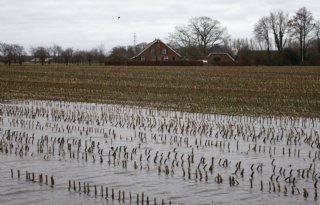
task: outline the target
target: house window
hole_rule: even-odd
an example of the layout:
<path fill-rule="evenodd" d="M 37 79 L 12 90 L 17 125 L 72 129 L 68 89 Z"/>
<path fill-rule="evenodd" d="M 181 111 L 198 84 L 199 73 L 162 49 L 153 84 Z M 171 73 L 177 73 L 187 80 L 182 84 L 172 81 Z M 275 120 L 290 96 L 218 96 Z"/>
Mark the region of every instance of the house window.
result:
<path fill-rule="evenodd" d="M 145 56 L 141 56 L 141 61 L 145 61 Z"/>
<path fill-rule="evenodd" d="M 172 59 L 174 62 L 176 60 L 175 56 L 173 56 Z"/>
<path fill-rule="evenodd" d="M 151 48 L 150 50 L 150 54 L 153 55 L 155 55 L 155 48 Z"/>
<path fill-rule="evenodd" d="M 153 56 L 151 57 L 152 61 L 156 61 L 157 59 L 157 57 L 155 56 Z"/>
<path fill-rule="evenodd" d="M 162 54 L 165 55 L 167 54 L 167 49 L 163 48 L 165 49 L 162 49 Z"/>
<path fill-rule="evenodd" d="M 165 56 L 163 57 L 164 61 L 168 61 L 169 57 L 168 59 L 168 56 Z"/>

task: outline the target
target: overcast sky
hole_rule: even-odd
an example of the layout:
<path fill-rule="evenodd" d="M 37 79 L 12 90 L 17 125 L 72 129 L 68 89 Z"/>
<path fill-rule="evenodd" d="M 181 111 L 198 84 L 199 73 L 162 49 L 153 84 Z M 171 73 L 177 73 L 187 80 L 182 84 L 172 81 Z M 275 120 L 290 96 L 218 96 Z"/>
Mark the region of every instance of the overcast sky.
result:
<path fill-rule="evenodd" d="M 24 46 L 28 49 L 31 46 L 49 46 L 54 44 L 58 44 L 64 48 L 69 47 L 76 49 L 90 49 L 103 44 L 107 50 L 119 45 L 132 45 L 135 32 L 137 43 L 149 42 L 157 38 L 163 39 L 165 42 L 169 33 L 174 31 L 174 27 L 187 24 L 190 18 L 202 16 L 207 16 L 220 21 L 222 26 L 226 27 L 232 38 L 252 37 L 252 31 L 254 25 L 260 17 L 266 16 L 272 11 L 282 10 L 289 13 L 291 16 L 300 8 L 304 6 L 311 11 L 313 15 L 316 19 L 320 19 L 320 5 L 319 0 L 162 0 L 158 1 L 150 0 L 0 0 L 0 42 L 13 43 L 17 43 Z"/>

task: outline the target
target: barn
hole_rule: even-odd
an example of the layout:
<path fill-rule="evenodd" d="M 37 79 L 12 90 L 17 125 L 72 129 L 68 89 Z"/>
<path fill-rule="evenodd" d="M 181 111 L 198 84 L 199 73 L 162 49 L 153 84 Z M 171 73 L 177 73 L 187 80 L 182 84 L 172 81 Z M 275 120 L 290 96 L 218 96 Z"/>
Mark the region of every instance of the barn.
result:
<path fill-rule="evenodd" d="M 229 54 L 227 50 L 221 47 L 216 45 L 217 46 L 212 47 L 209 51 L 208 57 L 207 57 L 209 66 L 210 65 L 234 65 L 235 63 L 235 61 L 233 57 Z"/>

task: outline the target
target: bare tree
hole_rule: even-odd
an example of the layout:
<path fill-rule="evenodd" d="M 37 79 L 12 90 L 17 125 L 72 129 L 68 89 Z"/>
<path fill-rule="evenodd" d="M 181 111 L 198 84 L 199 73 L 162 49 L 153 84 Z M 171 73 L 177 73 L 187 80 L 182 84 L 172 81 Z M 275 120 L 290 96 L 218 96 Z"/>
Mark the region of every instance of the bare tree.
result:
<path fill-rule="evenodd" d="M 3 59 L 4 55 L 4 48 L 3 50 L 4 46 L 5 43 L 0 42 L 0 57 L 2 57 Z"/>
<path fill-rule="evenodd" d="M 194 49 L 196 44 L 195 40 L 196 40 L 191 32 L 191 30 L 186 26 L 176 26 L 174 32 L 169 34 L 169 44 L 176 48 L 181 48 L 179 49 L 182 54 L 188 58 L 190 58 L 189 57 Z"/>
<path fill-rule="evenodd" d="M 228 37 L 227 33 L 226 28 L 222 27 L 219 21 L 212 19 L 208 17 L 198 17 L 190 19 L 188 26 L 184 26 L 176 27 L 174 32 L 169 34 L 169 38 L 170 44 L 182 48 L 183 53 L 187 56 L 190 56 L 190 53 L 195 53 L 195 49 L 198 49 L 197 53 L 201 55 L 207 55 L 210 48 L 216 44 L 220 44 L 224 43 L 224 39 Z"/>
<path fill-rule="evenodd" d="M 276 12 L 271 12 L 270 15 L 270 27 L 274 37 L 275 44 L 279 52 L 282 53 L 283 50 L 287 42 L 289 31 L 289 19 L 288 14 L 283 12 L 284 11 L 278 11 Z"/>
<path fill-rule="evenodd" d="M 315 35 L 317 47 L 318 52 L 320 55 L 320 20 L 318 20 L 315 25 Z"/>
<path fill-rule="evenodd" d="M 87 60 L 87 51 L 80 50 L 76 50 L 73 54 L 73 57 L 74 61 L 77 65 L 85 63 Z"/>
<path fill-rule="evenodd" d="M 46 60 L 49 55 L 48 49 L 44 47 L 40 46 L 36 47 L 31 47 L 31 53 L 33 53 L 35 59 L 35 63 L 36 61 L 37 63 L 38 59 L 43 66 L 46 61 Z"/>
<path fill-rule="evenodd" d="M 128 56 L 128 52 L 126 47 L 124 46 L 116 46 L 118 47 L 113 47 L 108 58 L 109 61 L 119 61 L 119 62 L 128 60 L 130 56 Z"/>
<path fill-rule="evenodd" d="M 212 19 L 208 17 L 197 17 L 190 20 L 190 25 L 189 25 L 196 41 L 199 46 L 201 51 L 204 55 L 208 55 L 208 50 L 216 44 L 224 42 L 223 41 L 223 39 L 226 35 L 226 28 L 221 27 L 220 22 L 217 20 Z"/>
<path fill-rule="evenodd" d="M 266 45 L 266 48 L 268 52 L 269 57 L 270 55 L 271 44 L 270 33 L 270 18 L 268 17 L 263 17 L 258 20 L 257 24 L 255 24 L 254 29 L 254 33 L 255 37 L 259 43 L 260 42 L 261 42 Z"/>
<path fill-rule="evenodd" d="M 92 66 L 93 54 L 90 52 L 92 51 L 86 51 L 86 58 L 90 66 L 91 64 Z"/>
<path fill-rule="evenodd" d="M 290 26 L 292 27 L 292 36 L 299 40 L 300 54 L 300 58 L 302 64 L 305 60 L 307 49 L 309 47 L 311 40 L 315 37 L 311 35 L 313 30 L 315 29 L 316 24 L 311 12 L 306 9 L 306 7 L 302 7 L 297 11 L 295 15 L 290 22 Z"/>
<path fill-rule="evenodd" d="M 38 59 L 37 61 L 36 52 L 36 48 L 32 46 L 30 48 L 30 52 L 33 57 L 34 58 L 30 61 L 33 62 L 37 63 Z"/>
<path fill-rule="evenodd" d="M 0 42 L 0 54 L 2 57 L 5 64 L 8 62 L 6 62 L 6 58 L 8 51 L 8 44 Z"/>
<path fill-rule="evenodd" d="M 144 42 L 137 44 L 135 47 L 135 54 L 139 53 L 140 52 L 146 48 L 148 44 L 149 43 Z"/>
<path fill-rule="evenodd" d="M 67 66 L 69 63 L 72 63 L 73 57 L 74 52 L 72 48 L 68 48 L 66 49 L 62 52 L 62 56 L 64 60 L 64 62 Z"/>
<path fill-rule="evenodd" d="M 23 46 L 16 44 L 14 44 L 0 43 L 0 52 L 2 55 L 3 60 L 5 64 L 7 64 L 11 65 L 11 63 L 19 63 L 20 65 L 22 64 L 24 55 L 25 55 L 24 48 Z"/>
<path fill-rule="evenodd" d="M 228 50 L 231 51 L 232 55 L 235 57 L 237 57 L 239 53 L 239 51 L 250 50 L 251 48 L 250 49 L 250 44 L 248 39 L 238 38 L 239 39 L 234 39 L 230 40 L 226 43 L 227 45 Z"/>
<path fill-rule="evenodd" d="M 36 64 L 39 61 L 43 66 L 47 59 L 47 58 L 49 55 L 49 50 L 47 48 L 40 46 L 36 47 L 32 47 L 30 48 L 30 52 L 31 52 L 34 58 L 33 60 Z"/>
<path fill-rule="evenodd" d="M 94 48 L 89 51 L 91 56 L 91 63 L 97 63 L 98 62 L 99 52 L 97 48 Z"/>
<path fill-rule="evenodd" d="M 26 54 L 24 50 L 24 47 L 20 45 L 16 44 L 14 44 L 13 46 L 12 44 L 14 55 L 14 61 L 18 62 L 21 66 L 22 65 L 23 59 Z"/>
<path fill-rule="evenodd" d="M 56 63 L 61 63 L 62 61 L 61 57 L 62 55 L 63 50 L 61 46 L 55 44 L 51 47 L 50 48 L 52 54 L 53 62 Z"/>
<path fill-rule="evenodd" d="M 99 64 L 104 64 L 105 62 L 106 57 L 105 52 L 105 48 L 103 44 L 102 44 L 98 46 L 97 47 L 97 60 Z"/>
<path fill-rule="evenodd" d="M 137 48 L 136 50 L 136 46 L 128 46 L 127 49 L 127 54 L 129 57 L 130 58 L 134 56 L 138 53 L 140 52 Z"/>

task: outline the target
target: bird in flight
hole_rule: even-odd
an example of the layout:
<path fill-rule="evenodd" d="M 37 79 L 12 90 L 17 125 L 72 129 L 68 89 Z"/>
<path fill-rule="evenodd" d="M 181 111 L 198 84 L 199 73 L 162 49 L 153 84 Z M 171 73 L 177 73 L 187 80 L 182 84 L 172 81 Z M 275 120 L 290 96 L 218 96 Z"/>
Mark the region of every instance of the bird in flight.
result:
<path fill-rule="evenodd" d="M 118 19 L 120 19 L 120 16 L 118 16 Z"/>

